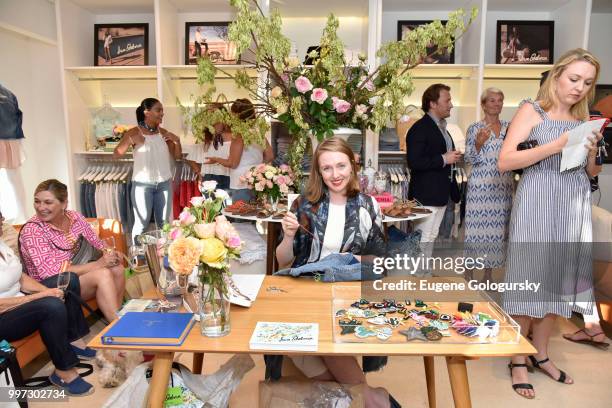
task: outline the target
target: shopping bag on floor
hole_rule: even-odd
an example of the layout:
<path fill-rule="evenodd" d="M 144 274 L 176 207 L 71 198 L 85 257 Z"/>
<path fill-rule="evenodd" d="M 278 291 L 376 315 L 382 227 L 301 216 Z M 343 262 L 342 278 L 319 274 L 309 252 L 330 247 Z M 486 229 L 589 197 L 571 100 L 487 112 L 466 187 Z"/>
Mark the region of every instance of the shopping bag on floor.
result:
<path fill-rule="evenodd" d="M 313 408 L 325 407 L 346 408 L 359 408 L 363 407 L 365 403 L 363 399 L 363 385 L 345 385 L 330 381 L 295 380 L 288 378 L 273 382 L 260 382 L 259 387 L 259 408 L 302 408 L 306 407 Z"/>

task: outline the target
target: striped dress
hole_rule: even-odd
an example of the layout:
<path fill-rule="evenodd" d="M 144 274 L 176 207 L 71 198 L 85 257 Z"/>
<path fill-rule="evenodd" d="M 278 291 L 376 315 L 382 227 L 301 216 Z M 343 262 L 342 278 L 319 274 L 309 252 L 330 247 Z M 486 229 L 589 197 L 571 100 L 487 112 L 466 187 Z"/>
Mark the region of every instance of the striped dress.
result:
<path fill-rule="evenodd" d="M 511 172 L 501 173 L 497 167 L 498 158 L 509 123 L 502 120 L 499 138 L 493 133 L 479 151 L 476 150 L 476 134 L 486 125 L 483 121 L 472 124 L 467 131 L 465 158 L 473 166 L 469 177 L 466 198 L 465 229 L 465 236 L 466 256 L 472 257 L 486 255 L 484 262 L 486 268 L 500 267 L 504 265 L 506 250 L 505 244 L 508 237 L 508 227 L 512 205 L 513 178 Z"/>
<path fill-rule="evenodd" d="M 561 154 L 555 154 L 525 169 L 518 186 L 511 214 L 505 283 L 541 283 L 538 291 L 528 290 L 512 290 L 504 293 L 503 307 L 509 314 L 541 318 L 550 313 L 570 318 L 572 311 L 591 315 L 593 304 L 591 243 L 592 239 L 591 196 L 589 179 L 585 170 L 586 160 L 576 169 L 560 173 Z M 582 121 L 569 121 L 551 120 L 537 102 L 526 100 L 520 104 L 530 103 L 542 118 L 542 122 L 533 127 L 527 140 L 536 140 L 540 146 L 552 142 L 563 133 L 580 125 Z"/>

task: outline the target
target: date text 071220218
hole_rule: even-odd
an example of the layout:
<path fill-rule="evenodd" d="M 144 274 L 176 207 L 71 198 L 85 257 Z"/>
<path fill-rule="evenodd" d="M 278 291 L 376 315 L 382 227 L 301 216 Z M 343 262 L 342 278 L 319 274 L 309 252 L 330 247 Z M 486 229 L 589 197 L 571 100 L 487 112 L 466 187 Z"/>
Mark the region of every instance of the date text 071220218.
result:
<path fill-rule="evenodd" d="M 3 402 L 41 401 L 48 402 L 64 402 L 68 400 L 68 395 L 65 390 L 56 388 L 46 389 L 17 388 L 2 386 L 4 387 L 0 387 L 0 403 Z"/>

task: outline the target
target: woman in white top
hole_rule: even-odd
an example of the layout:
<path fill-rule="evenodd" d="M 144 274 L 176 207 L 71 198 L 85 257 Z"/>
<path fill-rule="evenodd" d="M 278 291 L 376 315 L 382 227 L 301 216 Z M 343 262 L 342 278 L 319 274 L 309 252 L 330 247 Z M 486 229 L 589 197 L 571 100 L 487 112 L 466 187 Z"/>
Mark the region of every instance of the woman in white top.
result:
<path fill-rule="evenodd" d="M 240 181 L 240 176 L 244 175 L 250 168 L 263 162 L 268 163 L 273 160 L 273 154 L 271 146 L 266 139 L 266 148 L 256 145 L 244 145 L 244 141 L 240 135 L 233 135 L 233 139 L 231 145 L 228 158 L 224 159 L 220 157 L 208 157 L 208 164 L 220 164 L 229 168 L 230 188 L 230 194 L 234 202 L 240 200 L 249 201 L 254 198 L 253 192 L 248 187 L 248 186 Z M 255 118 L 255 110 L 253 105 L 249 99 L 237 99 L 232 105 L 231 112 L 243 120 L 250 120 Z"/>
<path fill-rule="evenodd" d="M 64 389 L 71 395 L 87 395 L 93 391 L 93 387 L 79 376 L 75 367 L 79 360 L 69 341 L 68 334 L 68 316 L 64 302 L 64 292 L 57 288 L 48 288 L 22 272 L 22 266 L 20 260 L 2 239 L 2 226 L 4 219 L 0 212 L 0 338 L 9 341 L 15 341 L 27 337 L 38 330 L 54 365 L 55 369 L 49 378 L 52 383 Z"/>
<path fill-rule="evenodd" d="M 113 40 L 110 30 L 107 30 L 104 37 L 104 44 L 105 60 L 112 65 L 112 57 L 110 48 L 110 44 L 111 44 Z"/>
<path fill-rule="evenodd" d="M 282 220 L 283 238 L 276 251 L 276 255 L 279 265 L 297 267 L 320 260 L 332 253 L 350 252 L 357 260 L 361 261 L 361 255 L 372 248 L 384 248 L 384 240 L 382 230 L 382 219 L 379 206 L 372 197 L 360 193 L 354 154 L 347 142 L 339 138 L 330 138 L 319 144 L 313 157 L 312 172 L 304 195 L 300 195 L 294 202 L 291 209 Z M 331 357 L 307 356 L 291 356 L 293 362 L 307 377 L 322 381 L 335 381 L 345 384 L 364 384 L 365 407 L 389 407 L 394 401 L 384 388 L 374 388 L 367 385 L 365 375 L 354 356 Z M 381 367 L 386 361 L 378 357 L 377 369 Z"/>
<path fill-rule="evenodd" d="M 196 145 L 195 151 L 187 156 L 187 161 L 195 173 L 200 175 L 200 181 L 217 181 L 217 188 L 227 190 L 230 188 L 230 169 L 220 162 L 229 160 L 233 136 L 229 127 L 223 123 L 217 123 L 214 125 L 215 131 L 214 135 L 207 129 L 204 130 L 204 143 Z M 223 104 L 218 103 L 214 103 L 209 106 L 210 112 L 221 109 L 225 111 Z M 215 163 L 210 161 L 211 157 L 215 159 Z"/>
<path fill-rule="evenodd" d="M 156 225 L 160 228 L 169 220 L 172 209 L 171 182 L 173 160 L 181 158 L 182 153 L 180 139 L 174 134 L 160 127 L 164 115 L 162 103 L 154 98 L 145 98 L 136 110 L 138 126 L 125 132 L 120 142 L 114 151 L 114 157 L 118 158 L 125 154 L 129 147 L 133 147 L 132 199 L 135 222 L 132 231 L 132 238 L 136 243 L 136 237 L 142 233 L 148 225 L 152 215 L 154 215 Z"/>

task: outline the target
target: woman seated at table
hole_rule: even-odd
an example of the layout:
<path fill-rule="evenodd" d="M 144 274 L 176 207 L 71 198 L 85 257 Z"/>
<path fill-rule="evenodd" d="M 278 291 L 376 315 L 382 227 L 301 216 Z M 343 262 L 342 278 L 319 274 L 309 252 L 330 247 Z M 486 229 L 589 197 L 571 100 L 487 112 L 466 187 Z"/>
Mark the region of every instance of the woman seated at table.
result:
<path fill-rule="evenodd" d="M 305 194 L 299 196 L 293 204 L 291 211 L 282 219 L 283 238 L 276 251 L 277 260 L 282 267 L 289 265 L 296 267 L 321 260 L 329 254 L 345 252 L 351 253 L 360 261 L 365 247 L 384 247 L 381 212 L 375 200 L 359 191 L 356 165 L 353 153 L 346 141 L 336 137 L 325 140 L 317 147 L 313 159 L 312 171 Z M 367 385 L 365 376 L 355 357 L 349 356 L 336 357 L 326 356 L 292 356 L 293 363 L 308 377 L 315 380 L 330 380 L 345 384 L 364 384 L 366 407 L 389 407 L 392 399 L 384 388 L 374 388 Z"/>
<path fill-rule="evenodd" d="M 75 352 L 69 342 L 77 339 L 71 331 L 68 323 L 69 303 L 62 302 L 65 293 L 59 288 L 48 288 L 22 272 L 22 266 L 19 259 L 2 239 L 2 226 L 4 219 L 0 212 L 0 338 L 9 341 L 15 341 L 26 337 L 38 330 L 55 367 L 54 372 L 49 378 L 52 383 L 64 389 L 71 395 L 88 395 L 93 389 L 92 385 L 83 380 L 79 375 L 75 367 L 79 361 Z"/>
<path fill-rule="evenodd" d="M 66 210 L 67 204 L 67 189 L 66 185 L 54 179 L 44 181 L 37 186 L 34 197 L 34 206 L 36 214 L 25 223 L 19 236 L 20 252 L 27 274 L 47 287 L 57 287 L 57 276 L 62 270 L 62 266 L 74 256 L 75 245 L 81 235 L 93 246 L 102 250 L 105 246 L 82 215 L 75 211 Z M 79 277 L 71 280 L 73 285 L 80 283 L 80 287 L 71 287 L 72 291 L 80 295 L 86 301 L 95 298 L 106 319 L 112 322 L 121 303 L 125 287 L 125 277 L 119 255 L 115 250 L 105 251 L 103 256 L 97 260 L 80 265 L 69 265 L 67 270 Z M 79 304 L 75 301 L 76 306 L 69 309 L 68 322 L 72 329 L 80 334 L 79 338 L 88 333 L 88 327 Z M 95 356 L 95 351 L 88 348 L 79 348 L 77 344 L 72 344 L 80 357 L 90 358 Z"/>

